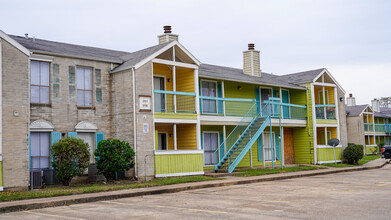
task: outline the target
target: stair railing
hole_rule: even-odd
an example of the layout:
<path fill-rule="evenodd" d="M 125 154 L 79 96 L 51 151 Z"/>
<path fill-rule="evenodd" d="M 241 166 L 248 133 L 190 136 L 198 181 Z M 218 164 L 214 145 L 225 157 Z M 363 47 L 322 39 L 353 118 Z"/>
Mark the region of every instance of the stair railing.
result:
<path fill-rule="evenodd" d="M 236 126 L 232 131 L 220 145 L 214 153 L 213 156 L 213 161 L 216 166 L 225 155 L 226 155 L 227 151 L 225 151 L 225 146 L 227 146 L 232 147 L 232 146 L 246 129 L 251 122 L 256 118 L 257 114 L 257 104 L 260 104 L 258 103 L 254 103 L 253 105 Z"/>

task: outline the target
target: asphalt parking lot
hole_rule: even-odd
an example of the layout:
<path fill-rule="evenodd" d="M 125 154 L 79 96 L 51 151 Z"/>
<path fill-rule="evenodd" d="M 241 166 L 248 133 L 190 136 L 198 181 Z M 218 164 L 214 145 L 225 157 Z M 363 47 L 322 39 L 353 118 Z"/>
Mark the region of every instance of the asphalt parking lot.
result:
<path fill-rule="evenodd" d="M 146 196 L 57 207 L 10 213 L 0 215 L 0 219 L 262 219 L 387 219 L 391 219 L 391 165 L 387 165 L 383 168 L 371 170 L 343 173 L 276 181 L 186 191 L 177 193 Z"/>

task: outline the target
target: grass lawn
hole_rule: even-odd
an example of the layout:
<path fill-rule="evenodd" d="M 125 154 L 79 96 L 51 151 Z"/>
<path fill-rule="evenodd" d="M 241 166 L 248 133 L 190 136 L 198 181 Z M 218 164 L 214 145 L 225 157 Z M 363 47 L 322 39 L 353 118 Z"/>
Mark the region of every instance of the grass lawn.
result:
<path fill-rule="evenodd" d="M 325 169 L 324 167 L 306 166 L 299 166 L 295 167 L 286 167 L 282 169 L 278 168 L 274 169 L 254 169 L 241 171 L 241 172 L 235 175 L 239 176 L 244 177 L 250 176 L 253 176 L 266 175 L 279 173 L 292 172 L 310 170 Z"/>
<path fill-rule="evenodd" d="M 58 186 L 50 187 L 43 189 L 31 191 L 7 192 L 0 192 L 0 202 L 8 201 L 28 199 L 50 197 L 70 195 L 88 193 L 109 191 L 127 189 L 149 187 L 167 185 L 192 182 L 197 182 L 215 180 L 221 179 L 222 178 L 217 178 L 205 176 L 185 176 L 183 177 L 159 178 L 149 181 L 142 183 L 136 183 L 123 185 L 113 184 L 92 184 L 76 186 L 71 186 L 67 187 L 63 186 Z"/>
<path fill-rule="evenodd" d="M 332 163 L 326 164 L 322 164 L 322 165 L 330 167 L 352 167 L 362 165 L 367 163 L 373 160 L 380 158 L 380 155 L 367 155 L 362 158 L 362 159 L 358 161 L 358 164 L 350 164 L 338 163 L 336 164 Z"/>

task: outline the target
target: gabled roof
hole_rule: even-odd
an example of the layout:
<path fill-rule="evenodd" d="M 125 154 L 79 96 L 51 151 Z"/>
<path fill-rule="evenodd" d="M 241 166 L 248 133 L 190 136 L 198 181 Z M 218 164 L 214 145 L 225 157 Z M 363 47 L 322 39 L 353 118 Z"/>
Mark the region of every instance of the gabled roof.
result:
<path fill-rule="evenodd" d="M 255 76 L 251 76 L 244 74 L 242 69 L 233 68 L 227 67 L 208 64 L 201 64 L 199 70 L 199 76 L 201 77 L 226 80 L 244 82 L 254 84 L 259 84 L 271 86 L 275 86 L 289 88 L 300 89 L 304 89 L 306 88 L 289 82 L 277 75 L 274 75 L 262 72 L 260 77 Z"/>
<path fill-rule="evenodd" d="M 364 105 L 347 106 L 346 105 L 346 110 L 347 116 L 360 116 L 364 110 L 368 107 L 371 107 L 367 104 Z"/>
<path fill-rule="evenodd" d="M 30 51 L 25 47 L 18 42 L 16 41 L 8 35 L 2 31 L 0 29 L 0 38 L 4 39 L 5 40 L 12 45 L 22 52 L 28 56 L 30 56 Z"/>
<path fill-rule="evenodd" d="M 131 68 L 140 62 L 166 47 L 168 45 L 173 43 L 171 42 L 168 42 L 161 44 L 150 47 L 122 56 L 121 59 L 125 61 L 125 62 L 111 71 L 112 73 L 114 72 L 118 72 L 127 69 Z"/>
<path fill-rule="evenodd" d="M 301 72 L 293 73 L 291 74 L 281 75 L 280 78 L 286 81 L 288 81 L 295 84 L 301 84 L 313 82 L 315 78 L 325 70 L 326 70 L 325 68 L 321 68 L 321 69 L 312 70 Z"/>
<path fill-rule="evenodd" d="M 120 51 L 84 46 L 71 44 L 52 41 L 45 40 L 36 38 L 37 39 L 29 38 L 27 39 L 24 37 L 12 35 L 7 35 L 28 49 L 33 52 L 39 52 L 47 54 L 59 55 L 68 56 L 86 59 L 90 59 L 110 62 L 117 63 L 121 63 L 124 61 L 120 57 L 131 53 L 128 52 Z"/>

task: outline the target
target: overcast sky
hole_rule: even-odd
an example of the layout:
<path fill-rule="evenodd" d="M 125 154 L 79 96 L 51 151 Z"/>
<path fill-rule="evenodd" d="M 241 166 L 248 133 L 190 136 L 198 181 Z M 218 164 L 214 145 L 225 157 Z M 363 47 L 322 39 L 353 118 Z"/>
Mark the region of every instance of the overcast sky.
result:
<path fill-rule="evenodd" d="M 247 43 L 255 43 L 255 48 L 261 51 L 261 67 L 262 71 L 280 75 L 326 67 L 348 94 L 353 93 L 359 104 L 369 103 L 372 98 L 391 96 L 391 1 L 373 0 L 297 0 L 217 1 L 193 1 L 187 0 L 177 1 L 161 0 L 155 1 L 139 0 L 135 1 L 115 0 L 106 1 L 94 0 L 44 0 L 38 1 L 0 0 L 0 29 L 9 34 L 23 35 L 28 32 L 30 36 L 44 39 L 132 52 L 147 47 L 157 44 L 157 35 L 162 34 L 164 25 L 171 25 L 175 34 L 179 34 L 179 41 L 203 63 L 207 63 L 242 68 L 242 51 L 247 49 Z"/>

